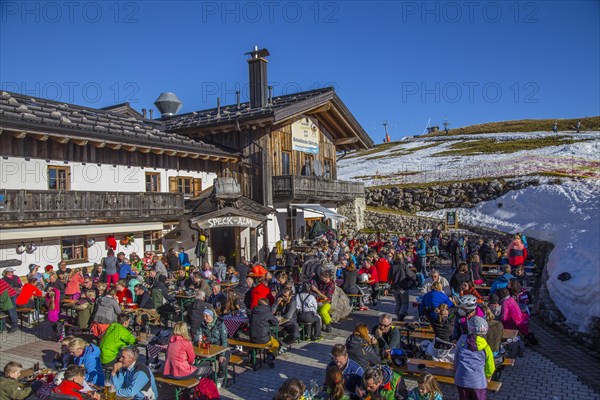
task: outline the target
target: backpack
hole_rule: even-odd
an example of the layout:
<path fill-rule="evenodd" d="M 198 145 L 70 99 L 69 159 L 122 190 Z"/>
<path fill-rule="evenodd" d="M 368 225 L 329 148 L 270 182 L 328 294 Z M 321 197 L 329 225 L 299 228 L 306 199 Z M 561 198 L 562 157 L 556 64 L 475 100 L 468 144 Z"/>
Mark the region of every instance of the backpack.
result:
<path fill-rule="evenodd" d="M 173 329 L 171 328 L 161 328 L 156 334 L 149 342 L 149 344 L 156 345 L 168 345 L 169 343 L 170 337 L 171 337 L 173 333 Z"/>
<path fill-rule="evenodd" d="M 193 400 L 220 400 L 220 395 L 218 389 L 215 383 L 212 379 L 208 378 L 202 378 L 199 382 L 194 391 L 193 396 Z"/>

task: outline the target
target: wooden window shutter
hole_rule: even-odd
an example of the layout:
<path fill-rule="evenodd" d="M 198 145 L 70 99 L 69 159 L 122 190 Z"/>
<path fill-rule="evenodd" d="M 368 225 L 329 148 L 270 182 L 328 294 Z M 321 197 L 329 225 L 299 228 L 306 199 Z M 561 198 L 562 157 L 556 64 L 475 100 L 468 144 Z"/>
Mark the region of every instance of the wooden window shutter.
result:
<path fill-rule="evenodd" d="M 178 184 L 177 177 L 169 177 L 169 192 L 173 192 L 177 193 L 178 191 Z"/>
<path fill-rule="evenodd" d="M 194 197 L 199 196 L 199 195 L 202 190 L 202 179 L 200 178 L 194 178 L 193 181 L 193 195 Z"/>

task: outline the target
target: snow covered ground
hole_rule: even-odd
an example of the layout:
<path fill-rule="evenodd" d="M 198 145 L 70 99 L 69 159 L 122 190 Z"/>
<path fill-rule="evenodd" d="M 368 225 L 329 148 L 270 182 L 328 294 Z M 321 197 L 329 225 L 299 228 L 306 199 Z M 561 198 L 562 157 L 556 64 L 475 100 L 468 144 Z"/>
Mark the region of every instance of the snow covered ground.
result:
<path fill-rule="evenodd" d="M 555 174 L 574 175 L 583 174 L 600 178 L 600 132 L 596 132 L 568 135 L 571 139 L 594 139 L 587 141 L 503 154 L 488 154 L 464 156 L 450 156 L 432 157 L 437 153 L 446 150 L 458 140 L 467 141 L 485 138 L 500 141 L 548 137 L 548 133 L 534 132 L 532 133 L 507 133 L 445 137 L 420 138 L 400 142 L 379 152 L 358 156 L 350 153 L 338 163 L 338 179 L 364 182 L 366 186 L 420 182 L 462 180 L 485 177 L 551 173 Z M 411 149 L 418 149 L 407 154 Z"/>
<path fill-rule="evenodd" d="M 511 233 L 518 232 L 553 243 L 555 247 L 550 256 L 548 266 L 548 287 L 551 296 L 570 324 L 582 331 L 588 331 L 590 319 L 600 317 L 600 132 L 587 132 L 573 137 L 593 139 L 588 141 L 505 154 L 431 157 L 459 140 L 464 141 L 485 138 L 494 138 L 499 141 L 548 136 L 548 133 L 504 133 L 445 138 L 420 138 L 403 141 L 380 152 L 363 155 L 351 155 L 338 163 L 338 179 L 361 181 L 367 186 L 416 182 L 444 181 L 497 176 L 545 175 L 549 174 L 566 176 L 561 185 L 544 184 L 510 192 L 495 200 L 481 203 L 471 209 L 459 209 L 460 220 L 468 224 L 488 227 Z M 422 215 L 442 218 L 446 210 L 418 213 Z M 569 272 L 573 278 L 563 283 L 556 277 L 563 272 Z M 573 178 L 584 175 L 585 179 Z M 413 152 L 407 152 L 411 149 L 420 149 Z M 500 209 L 497 203 L 504 203 Z"/>

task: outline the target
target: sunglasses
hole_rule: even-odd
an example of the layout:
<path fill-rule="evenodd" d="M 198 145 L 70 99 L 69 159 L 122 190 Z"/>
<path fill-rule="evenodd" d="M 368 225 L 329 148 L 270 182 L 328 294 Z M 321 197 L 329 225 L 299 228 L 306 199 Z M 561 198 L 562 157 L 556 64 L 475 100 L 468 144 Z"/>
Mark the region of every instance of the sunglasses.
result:
<path fill-rule="evenodd" d="M 379 326 L 383 328 L 386 328 L 391 326 L 393 324 L 384 325 L 386 324 L 379 323 Z"/>

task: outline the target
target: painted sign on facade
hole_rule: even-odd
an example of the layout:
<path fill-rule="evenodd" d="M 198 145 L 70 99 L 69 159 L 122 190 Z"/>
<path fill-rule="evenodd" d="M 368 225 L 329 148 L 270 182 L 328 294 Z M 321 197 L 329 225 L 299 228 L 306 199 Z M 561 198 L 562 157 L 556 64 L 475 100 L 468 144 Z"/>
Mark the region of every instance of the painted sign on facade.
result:
<path fill-rule="evenodd" d="M 305 153 L 318 154 L 319 152 L 319 131 L 317 126 L 309 117 L 303 117 L 302 119 L 293 123 L 291 127 L 292 135 L 292 150 L 300 151 Z"/>
<path fill-rule="evenodd" d="M 255 228 L 262 222 L 251 218 L 239 216 L 227 216 L 225 217 L 211 218 L 204 221 L 198 223 L 199 229 L 205 229 L 225 227 L 246 227 Z"/>

